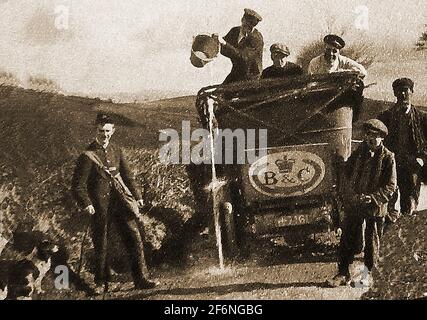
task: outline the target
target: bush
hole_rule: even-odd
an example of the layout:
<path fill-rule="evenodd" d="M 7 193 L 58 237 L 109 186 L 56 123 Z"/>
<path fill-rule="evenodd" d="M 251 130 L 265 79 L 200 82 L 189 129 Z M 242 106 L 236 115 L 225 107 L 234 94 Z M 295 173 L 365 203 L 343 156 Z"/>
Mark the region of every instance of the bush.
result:
<path fill-rule="evenodd" d="M 21 83 L 17 76 L 12 73 L 4 71 L 0 71 L 0 85 L 15 86 L 21 86 Z"/>
<path fill-rule="evenodd" d="M 12 238 L 14 231 L 18 228 L 22 230 L 30 230 L 34 227 L 35 220 L 31 215 L 26 212 L 24 202 L 26 198 L 23 194 L 23 189 L 19 185 L 17 179 L 13 177 L 13 172 L 8 167 L 4 165 L 0 167 L 1 172 L 0 181 L 0 254 L 2 253 L 8 243 Z"/>
<path fill-rule="evenodd" d="M 416 48 L 418 51 L 427 49 L 427 31 L 423 32 L 418 41 L 416 44 Z M 427 25 L 426 26 L 427 28 Z"/>
<path fill-rule="evenodd" d="M 53 80 L 52 80 L 41 75 L 36 75 L 38 76 L 30 76 L 28 80 L 28 88 L 31 89 L 42 92 L 52 92 L 57 93 L 61 92 L 60 86 Z"/>

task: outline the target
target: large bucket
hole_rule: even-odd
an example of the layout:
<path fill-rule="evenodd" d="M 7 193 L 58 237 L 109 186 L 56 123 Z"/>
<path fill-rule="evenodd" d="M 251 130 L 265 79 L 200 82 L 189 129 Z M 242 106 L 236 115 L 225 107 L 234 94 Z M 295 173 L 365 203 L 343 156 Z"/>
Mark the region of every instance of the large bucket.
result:
<path fill-rule="evenodd" d="M 196 36 L 193 41 L 190 60 L 193 66 L 200 68 L 204 67 L 204 66 L 215 58 L 216 58 L 219 52 L 219 43 L 217 37 L 206 34 L 202 34 Z"/>

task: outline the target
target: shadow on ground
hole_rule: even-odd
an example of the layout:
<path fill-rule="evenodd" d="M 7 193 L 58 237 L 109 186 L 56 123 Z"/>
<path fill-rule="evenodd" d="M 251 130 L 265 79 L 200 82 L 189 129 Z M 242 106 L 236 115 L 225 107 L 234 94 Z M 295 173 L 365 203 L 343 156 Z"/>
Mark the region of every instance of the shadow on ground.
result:
<path fill-rule="evenodd" d="M 203 287 L 197 288 L 176 288 L 168 290 L 159 290 L 126 297 L 126 299 L 145 299 L 159 295 L 177 296 L 186 295 L 211 294 L 224 295 L 230 293 L 238 293 L 249 292 L 259 290 L 271 290 L 291 288 L 316 287 L 325 288 L 324 282 L 320 283 L 312 282 L 288 283 L 272 283 L 252 282 L 254 283 L 235 284 Z"/>

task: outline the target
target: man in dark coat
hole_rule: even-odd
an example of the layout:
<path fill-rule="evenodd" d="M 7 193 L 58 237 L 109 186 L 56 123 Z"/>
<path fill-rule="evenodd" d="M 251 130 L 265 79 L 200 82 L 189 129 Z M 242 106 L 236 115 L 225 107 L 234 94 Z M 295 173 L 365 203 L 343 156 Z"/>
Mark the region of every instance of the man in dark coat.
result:
<path fill-rule="evenodd" d="M 286 79 L 290 77 L 302 75 L 304 74 L 303 70 L 300 66 L 296 64 L 286 60 L 286 58 L 290 55 L 290 51 L 288 47 L 284 44 L 280 43 L 275 43 L 270 47 L 271 57 L 273 65 L 265 69 L 262 73 L 261 78 L 264 79 L 270 79 L 275 78 Z"/>
<path fill-rule="evenodd" d="M 232 28 L 224 38 L 219 38 L 221 45 L 221 54 L 231 59 L 232 65 L 232 70 L 223 83 L 226 84 L 239 81 L 258 79 L 263 71 L 262 62 L 263 48 L 264 44 L 262 35 L 255 27 L 262 19 L 260 15 L 253 10 L 245 8 L 241 26 Z"/>
<path fill-rule="evenodd" d="M 108 173 L 116 177 L 120 177 L 137 202 L 139 206 L 143 206 L 142 196 L 135 183 L 127 162 L 120 148 L 109 142 L 116 129 L 113 122 L 108 115 L 99 114 L 96 120 L 97 132 L 95 140 L 79 158 L 73 176 L 72 187 L 73 193 L 79 205 L 84 211 L 92 216 L 92 234 L 96 257 L 95 284 L 96 282 L 98 293 L 110 279 L 110 269 L 108 260 L 107 243 L 108 235 L 111 223 L 115 223 L 131 260 L 131 269 L 135 287 L 139 289 L 153 288 L 157 283 L 147 280 L 148 272 L 144 256 L 143 239 L 138 226 L 134 212 L 127 208 L 119 194 L 112 186 Z M 93 159 L 100 161 L 96 164 Z"/>
<path fill-rule="evenodd" d="M 365 220 L 366 225 L 364 236 L 365 245 L 364 254 L 365 272 L 360 279 L 354 281 L 357 286 L 369 286 L 371 282 L 371 272 L 377 260 L 379 247 L 379 239 L 382 235 L 382 228 L 387 209 L 388 203 L 396 189 L 396 168 L 394 154 L 383 145 L 383 141 L 388 133 L 387 127 L 380 120 L 374 119 L 368 121 L 364 124 L 365 140 L 351 156 L 345 164 L 345 171 L 346 181 L 342 195 L 345 213 L 342 229 L 342 234 L 338 251 L 338 274 L 332 279 L 328 281 L 328 286 L 335 287 L 348 284 L 350 280 L 349 267 L 360 247 L 360 235 L 362 231 L 362 226 Z"/>
<path fill-rule="evenodd" d="M 398 102 L 392 107 L 379 115 L 378 119 L 385 123 L 389 130 L 390 134 L 385 140 L 385 144 L 391 151 L 395 153 L 397 166 L 397 180 L 400 197 L 401 214 L 405 215 L 412 215 L 417 208 L 420 194 L 420 188 L 421 184 L 420 175 L 422 169 L 427 160 L 427 150 L 426 146 L 427 132 L 427 114 L 411 104 L 411 99 L 414 89 L 414 84 L 412 80 L 408 78 L 400 78 L 393 82 L 393 90 Z M 397 200 L 397 192 L 390 204 L 390 213 L 392 213 L 395 204 Z M 391 215 L 392 221 L 396 219 L 396 216 Z"/>

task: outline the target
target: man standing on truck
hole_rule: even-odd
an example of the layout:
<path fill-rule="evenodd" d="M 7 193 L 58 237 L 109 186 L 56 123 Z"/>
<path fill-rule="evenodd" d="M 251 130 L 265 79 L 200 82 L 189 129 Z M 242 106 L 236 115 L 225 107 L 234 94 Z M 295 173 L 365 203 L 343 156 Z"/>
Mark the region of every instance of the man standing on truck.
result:
<path fill-rule="evenodd" d="M 369 287 L 371 283 L 371 272 L 376 263 L 379 247 L 379 240 L 382 235 L 382 229 L 387 209 L 388 203 L 396 189 L 397 184 L 395 159 L 394 154 L 383 145 L 383 140 L 388 134 L 388 128 L 381 122 L 375 118 L 364 123 L 363 127 L 365 136 L 364 141 L 345 163 L 345 172 L 346 180 L 342 196 L 345 212 L 340 243 L 338 250 L 338 274 L 326 283 L 332 288 L 350 283 L 350 276 L 349 267 L 359 249 L 359 238 L 363 222 L 367 222 L 364 234 L 365 245 L 364 250 L 364 256 L 365 272 L 360 279 L 353 281 L 356 287 L 362 286 Z"/>
<path fill-rule="evenodd" d="M 367 76 L 367 72 L 364 66 L 353 60 L 340 54 L 340 50 L 344 48 L 346 44 L 344 40 L 340 37 L 336 35 L 332 34 L 325 36 L 323 40 L 325 45 L 323 54 L 311 60 L 308 69 L 308 74 L 321 74 L 339 72 L 349 71 L 353 71 L 358 72 L 361 78 L 365 78 Z"/>
<path fill-rule="evenodd" d="M 378 118 L 388 126 L 390 133 L 385 141 L 385 145 L 396 154 L 397 172 L 397 180 L 400 197 L 401 214 L 405 215 L 412 215 L 417 208 L 420 194 L 421 180 L 421 172 L 424 166 L 427 162 L 427 113 L 412 105 L 411 99 L 414 91 L 414 82 L 408 78 L 401 78 L 394 81 L 392 85 L 397 101 L 394 106 L 380 114 Z M 390 213 L 392 212 L 397 201 L 397 191 L 390 203 Z"/>
<path fill-rule="evenodd" d="M 273 65 L 265 69 L 262 73 L 261 79 L 276 78 L 285 79 L 294 76 L 298 76 L 304 73 L 302 68 L 298 65 L 287 60 L 287 58 L 290 54 L 290 50 L 285 44 L 279 43 L 275 43 L 270 47 L 271 57 Z"/>
<path fill-rule="evenodd" d="M 232 28 L 225 37 L 219 37 L 219 41 L 221 45 L 221 54 L 231 59 L 232 65 L 232 70 L 223 83 L 226 84 L 239 81 L 258 79 L 260 76 L 263 69 L 262 64 L 263 46 L 264 48 L 263 35 L 254 27 L 263 19 L 256 11 L 249 9 L 244 9 L 244 14 L 241 21 L 241 26 Z"/>

